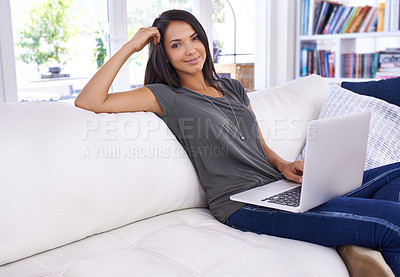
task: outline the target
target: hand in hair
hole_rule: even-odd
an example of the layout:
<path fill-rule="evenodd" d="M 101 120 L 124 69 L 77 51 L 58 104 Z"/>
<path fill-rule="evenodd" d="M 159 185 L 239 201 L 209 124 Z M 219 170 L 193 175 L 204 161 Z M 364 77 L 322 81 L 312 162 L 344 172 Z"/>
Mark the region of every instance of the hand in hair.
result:
<path fill-rule="evenodd" d="M 147 87 L 142 87 L 118 93 L 108 94 L 111 85 L 121 67 L 133 53 L 140 51 L 149 43 L 153 41 L 156 44 L 160 43 L 161 35 L 156 27 L 149 27 L 147 28 L 142 28 L 125 44 L 103 65 L 89 81 L 79 94 L 75 101 L 75 105 L 81 108 L 96 112 L 125 112 L 148 111 L 154 112 L 158 114 L 163 114 L 163 110 L 153 94 Z"/>
<path fill-rule="evenodd" d="M 155 27 L 149 27 L 145 28 L 140 28 L 138 32 L 126 43 L 131 46 L 133 52 L 137 52 L 141 51 L 144 47 L 152 41 L 156 46 L 159 42 L 160 44 L 161 36 L 159 30 Z"/>

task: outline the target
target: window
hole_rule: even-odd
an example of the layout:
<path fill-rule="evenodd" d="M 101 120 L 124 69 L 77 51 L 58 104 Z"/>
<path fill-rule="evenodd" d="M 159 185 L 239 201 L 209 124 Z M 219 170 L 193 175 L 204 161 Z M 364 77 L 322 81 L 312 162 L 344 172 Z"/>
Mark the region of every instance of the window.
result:
<path fill-rule="evenodd" d="M 196 14 L 208 32 L 212 31 L 211 4 L 220 9 L 222 20 L 215 22 L 213 29 L 217 46 L 215 52 L 219 54 L 217 63 L 222 64 L 250 64 L 254 66 L 254 42 L 255 0 L 250 0 L 244 3 L 238 0 L 135 0 L 9 0 L 0 3 L 0 8 L 10 5 L 14 47 L 18 96 L 19 101 L 64 101 L 72 103 L 73 100 L 97 69 L 112 51 L 116 51 L 125 40 L 133 36 L 140 27 L 150 26 L 155 18 L 162 12 L 169 9 L 182 9 Z M 145 49 L 130 58 L 128 63 L 129 73 L 124 77 L 122 82 L 114 82 L 124 89 L 137 87 L 143 85 L 144 73 L 149 52 Z M 46 41 L 52 32 L 58 32 L 63 35 L 66 29 L 69 35 L 68 39 L 58 41 L 58 46 L 65 50 L 60 55 L 56 55 L 54 51 L 55 43 Z M 54 27 L 42 18 L 59 16 L 60 20 L 65 23 L 59 30 L 48 29 L 44 27 Z M 126 38 L 118 32 L 123 24 L 127 24 L 128 34 Z M 110 24 L 110 20 L 115 19 L 115 15 L 121 15 L 125 20 L 119 20 L 116 28 L 114 23 Z M 234 13 L 236 21 L 236 41 L 234 37 Z M 58 5 L 63 2 L 65 11 L 62 15 L 63 8 Z M 107 10 L 110 6 L 114 9 L 111 14 Z M 46 10 L 45 3 L 53 5 Z M 253 72 L 247 78 L 254 80 Z M 7 55 L 7 51 L 2 51 L 2 55 Z M 231 76 L 242 81 L 239 76 Z M 8 18 L 5 25 L 11 24 Z M 109 30 L 111 25 L 115 30 Z"/>
<path fill-rule="evenodd" d="M 240 0 L 213 0 L 213 33 L 214 61 L 216 64 L 217 73 L 222 76 L 231 77 L 237 79 L 248 89 L 254 89 L 254 69 L 255 37 L 255 0 L 242 1 Z"/>
<path fill-rule="evenodd" d="M 16 60 L 16 66 L 18 97 L 18 101 L 56 101 L 63 100 L 67 101 L 73 99 L 101 64 L 106 56 L 106 48 L 105 35 L 107 31 L 107 1 L 87 0 L 10 0 L 13 27 L 14 49 Z"/>
<path fill-rule="evenodd" d="M 179 9 L 193 12 L 194 0 L 128 0 L 127 4 L 128 16 L 128 34 L 130 38 L 142 27 L 146 27 L 151 26 L 155 18 L 157 18 L 164 11 L 172 9 Z M 129 60 L 129 67 L 130 83 L 132 88 L 142 86 L 144 81 L 145 70 L 148 58 L 148 50 L 146 48 L 138 53 L 135 53 Z"/>

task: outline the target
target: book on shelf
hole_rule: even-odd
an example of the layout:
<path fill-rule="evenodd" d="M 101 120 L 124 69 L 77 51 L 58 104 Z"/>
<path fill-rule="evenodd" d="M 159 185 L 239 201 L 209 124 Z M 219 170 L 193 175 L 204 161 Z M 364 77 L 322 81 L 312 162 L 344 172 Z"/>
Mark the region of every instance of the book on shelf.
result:
<path fill-rule="evenodd" d="M 300 21 L 301 25 L 301 35 L 331 34 L 350 33 L 363 32 L 386 31 L 396 31 L 400 30 L 400 0 L 385 0 L 385 2 L 380 2 L 375 6 L 366 5 L 362 6 L 351 6 L 343 4 L 343 1 L 311 0 L 301 0 L 301 17 Z"/>
<path fill-rule="evenodd" d="M 328 34 L 329 32 L 329 30 L 333 24 L 333 20 L 338 11 L 339 7 L 343 7 L 341 5 L 337 4 L 333 4 L 333 7 L 326 24 L 325 24 L 324 28 L 322 32 L 324 34 Z"/>
<path fill-rule="evenodd" d="M 321 0 L 314 0 L 316 1 L 310 0 L 305 0 L 310 2 L 309 5 L 308 22 L 307 21 L 308 26 L 306 27 L 308 27 L 307 31 L 308 31 L 305 35 L 309 34 L 309 35 L 313 34 L 314 21 L 315 15 L 316 14 L 318 13 L 318 9 L 321 2 Z"/>
<path fill-rule="evenodd" d="M 328 77 L 332 77 L 332 79 L 335 75 L 335 62 L 334 64 L 335 58 L 335 53 L 331 52 L 329 52 L 328 55 Z"/>
<path fill-rule="evenodd" d="M 400 69 L 400 50 L 389 48 L 384 51 L 380 51 L 379 54 L 379 69 L 383 71 L 396 71 Z"/>
<path fill-rule="evenodd" d="M 335 13 L 331 23 L 329 26 L 328 30 L 328 34 L 332 34 L 336 25 L 338 22 L 342 14 L 345 10 L 345 7 L 341 5 L 339 5 L 338 8 Z"/>
<path fill-rule="evenodd" d="M 309 42 L 311 43 L 304 43 L 302 46 L 301 50 L 300 67 L 301 65 L 300 72 L 300 76 L 304 77 L 310 74 L 310 72 L 314 72 L 314 63 L 315 65 L 314 58 L 314 52 L 317 46 L 317 44 L 313 42 Z"/>
<path fill-rule="evenodd" d="M 400 52 L 400 48 L 396 48 L 388 47 L 388 49 L 387 47 L 385 51 L 390 52 Z"/>
<path fill-rule="evenodd" d="M 378 71 L 376 74 L 375 78 L 378 79 L 384 79 L 395 78 L 400 77 L 400 71 L 388 73 Z"/>
<path fill-rule="evenodd" d="M 322 1 L 321 4 L 322 5 L 320 11 L 316 25 L 316 29 L 314 30 L 314 34 L 322 34 L 323 29 L 327 21 L 329 15 L 332 10 L 333 4 L 330 3 L 326 1 Z"/>
<path fill-rule="evenodd" d="M 385 4 L 383 16 L 384 17 L 383 22 L 384 26 L 383 27 L 383 31 L 389 31 L 390 29 L 390 8 L 391 6 L 390 1 L 392 0 L 385 0 Z"/>
<path fill-rule="evenodd" d="M 375 27 L 376 26 L 376 22 L 378 17 L 377 10 L 378 12 L 378 8 L 372 6 L 368 13 L 359 30 L 359 32 L 370 32 L 370 29 Z"/>
<path fill-rule="evenodd" d="M 344 7 L 344 11 L 342 13 L 341 17 L 339 18 L 337 23 L 335 27 L 334 25 L 334 29 L 332 33 L 335 34 L 339 33 L 339 32 L 346 20 L 348 18 L 352 11 L 352 7 L 346 6 L 348 7 Z"/>
<path fill-rule="evenodd" d="M 315 3 L 315 12 L 313 18 L 312 26 L 311 28 L 311 32 L 309 32 L 309 35 L 311 35 L 315 34 L 315 29 L 316 31 L 319 16 L 322 6 L 322 1 Z M 311 1 L 313 0 L 309 0 Z"/>
<path fill-rule="evenodd" d="M 352 23 L 349 28 L 346 32 L 349 33 L 353 33 L 358 32 L 360 28 L 362 23 L 365 19 L 367 14 L 371 8 L 371 6 L 367 6 L 369 5 L 362 7 L 359 10 L 359 11 L 353 20 Z"/>
<path fill-rule="evenodd" d="M 395 31 L 399 30 L 399 16 L 400 0 L 390 0 L 390 9 L 389 22 L 388 31 Z"/>
<path fill-rule="evenodd" d="M 378 68 L 378 59 L 379 53 L 345 53 L 341 55 L 341 78 L 375 78 L 376 73 Z"/>
<path fill-rule="evenodd" d="M 384 22 L 385 6 L 385 2 L 382 2 L 378 4 L 378 13 L 377 30 L 379 32 L 383 32 L 384 30 Z"/>
<path fill-rule="evenodd" d="M 358 14 L 360 7 L 352 7 L 352 10 L 350 14 L 343 25 L 339 32 L 340 33 L 346 33 L 346 32 L 349 27 L 351 23 L 354 19 L 356 14 Z"/>
<path fill-rule="evenodd" d="M 310 0 L 305 0 L 305 4 L 304 7 L 306 16 L 305 19 L 303 29 L 304 34 L 306 35 L 308 31 L 308 27 L 307 23 L 308 24 L 310 9 Z"/>
<path fill-rule="evenodd" d="M 317 47 L 316 43 L 307 43 L 302 46 L 301 53 L 301 62 L 300 60 L 301 67 L 300 72 L 300 76 L 306 76 L 312 74 L 317 74 L 324 77 L 334 77 L 335 74 L 334 53 L 326 50 L 320 50 L 316 49 Z"/>
<path fill-rule="evenodd" d="M 306 31 L 307 26 L 308 14 L 309 11 L 307 7 L 306 6 L 306 2 L 309 2 L 306 0 L 301 0 L 301 15 L 302 13 L 300 25 L 301 29 L 301 33 L 302 35 L 306 35 L 308 30 Z"/>
<path fill-rule="evenodd" d="M 382 79 L 395 78 L 400 77 L 400 49 L 398 48 L 388 48 L 384 51 L 380 51 L 379 54 L 379 67 L 375 77 L 378 79 Z"/>

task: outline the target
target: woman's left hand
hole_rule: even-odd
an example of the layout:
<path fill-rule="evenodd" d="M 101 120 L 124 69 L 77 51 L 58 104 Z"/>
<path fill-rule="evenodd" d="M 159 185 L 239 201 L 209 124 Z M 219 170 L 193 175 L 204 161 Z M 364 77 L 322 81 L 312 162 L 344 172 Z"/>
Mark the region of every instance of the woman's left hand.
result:
<path fill-rule="evenodd" d="M 298 161 L 286 163 L 281 167 L 281 172 L 286 179 L 299 183 L 302 183 L 302 178 L 304 165 L 304 161 L 302 160 L 300 161 Z"/>

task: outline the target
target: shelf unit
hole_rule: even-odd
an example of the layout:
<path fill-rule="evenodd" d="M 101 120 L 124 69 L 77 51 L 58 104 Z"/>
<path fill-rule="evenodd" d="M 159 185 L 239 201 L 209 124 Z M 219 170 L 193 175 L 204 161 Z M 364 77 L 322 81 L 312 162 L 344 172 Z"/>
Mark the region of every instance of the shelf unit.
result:
<path fill-rule="evenodd" d="M 383 50 L 387 47 L 400 47 L 400 31 L 359 33 L 333 34 L 301 35 L 300 36 L 301 9 L 300 0 L 298 0 L 296 7 L 296 17 L 298 23 L 296 29 L 296 69 L 295 74 L 296 78 L 300 77 L 301 59 L 301 50 L 302 44 L 312 42 L 317 44 L 317 49 L 325 49 L 335 53 L 335 61 L 334 59 L 335 69 L 334 78 L 328 78 L 331 82 L 338 83 L 345 81 L 360 81 L 373 80 L 375 79 L 359 78 L 341 78 L 341 54 L 348 53 L 359 53 L 357 45 L 362 44 L 368 44 L 371 52 Z M 379 40 L 390 40 L 390 45 L 385 44 L 385 42 L 378 44 Z"/>

